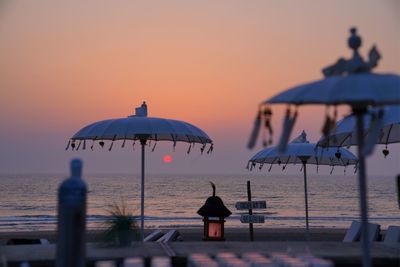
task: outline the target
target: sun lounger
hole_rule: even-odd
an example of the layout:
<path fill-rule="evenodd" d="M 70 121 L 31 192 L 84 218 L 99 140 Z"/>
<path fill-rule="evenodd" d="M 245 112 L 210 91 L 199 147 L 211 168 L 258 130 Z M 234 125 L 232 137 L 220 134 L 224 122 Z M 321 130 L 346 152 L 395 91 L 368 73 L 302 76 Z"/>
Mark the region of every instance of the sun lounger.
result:
<path fill-rule="evenodd" d="M 150 242 L 155 241 L 161 238 L 163 235 L 162 231 L 157 229 L 157 230 L 154 231 L 145 238 L 144 237 L 144 242 Z"/>
<path fill-rule="evenodd" d="M 391 244 L 389 245 L 399 244 L 400 242 L 400 226 L 389 226 L 386 232 L 384 240 L 384 244 Z"/>
<path fill-rule="evenodd" d="M 346 234 L 343 240 L 343 242 L 353 242 L 358 241 L 360 240 L 361 232 L 361 223 L 357 221 L 352 221 L 350 228 L 346 231 Z"/>
<path fill-rule="evenodd" d="M 39 239 L 34 239 L 16 238 L 11 238 L 13 239 L 9 239 L 6 244 L 9 245 L 26 245 L 39 244 L 43 245 L 46 244 L 50 244 L 50 242 L 46 239 L 43 238 Z"/>
<path fill-rule="evenodd" d="M 178 238 L 179 235 L 180 237 L 180 233 L 176 230 L 171 230 L 168 232 L 163 236 L 156 241 L 158 242 L 162 242 L 162 243 L 174 241 Z"/>
<path fill-rule="evenodd" d="M 361 235 L 361 223 L 357 221 L 352 221 L 352 223 L 350 227 L 346 232 L 346 234 L 343 240 L 343 242 L 353 242 L 360 241 Z M 380 232 L 380 224 L 368 223 L 369 238 L 369 242 L 378 241 Z"/>
<path fill-rule="evenodd" d="M 116 265 L 114 261 L 98 261 L 95 263 L 95 267 L 116 267 Z"/>
<path fill-rule="evenodd" d="M 151 260 L 151 267 L 170 267 L 172 266 L 171 259 L 168 257 L 153 257 Z"/>
<path fill-rule="evenodd" d="M 122 267 L 145 267 L 144 262 L 142 258 L 138 258 L 139 257 L 135 258 L 126 258 L 123 263 Z"/>
<path fill-rule="evenodd" d="M 378 241 L 378 240 L 380 236 L 380 226 L 379 224 L 369 223 L 368 224 L 369 238 L 369 242 Z"/>

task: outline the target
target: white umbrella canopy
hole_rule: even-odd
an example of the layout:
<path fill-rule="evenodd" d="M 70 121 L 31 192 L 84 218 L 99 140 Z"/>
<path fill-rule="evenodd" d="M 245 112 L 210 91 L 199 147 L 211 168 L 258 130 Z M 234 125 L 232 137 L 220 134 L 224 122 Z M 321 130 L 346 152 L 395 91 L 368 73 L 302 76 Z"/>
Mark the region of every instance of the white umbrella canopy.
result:
<path fill-rule="evenodd" d="M 358 51 L 362 43 L 361 37 L 357 35 L 356 28 L 351 28 L 351 35 L 348 40 L 348 45 L 353 51 L 353 57 L 349 60 L 341 58 L 333 65 L 323 69 L 325 79 L 298 86 L 285 91 L 261 103 L 261 107 L 266 104 L 279 103 L 283 103 L 295 105 L 312 104 L 320 104 L 334 106 L 341 104 L 350 105 L 356 118 L 356 131 L 358 140 L 359 176 L 360 206 L 362 233 L 362 244 L 363 266 L 371 266 L 370 250 L 368 240 L 367 186 L 366 181 L 365 155 L 369 153 L 364 150 L 364 125 L 363 117 L 369 107 L 373 106 L 396 105 L 400 104 L 400 76 L 396 74 L 374 74 L 370 72 L 376 67 L 381 56 L 375 46 L 369 51 L 369 60 L 365 62 Z M 280 143 L 279 150 L 284 150 L 286 146 L 291 132 L 297 116 L 297 109 L 293 114 L 288 107 Z M 249 142 L 249 148 L 253 147 L 255 142 L 262 117 L 262 111 L 270 114 L 269 110 L 265 109 L 260 111 L 255 124 L 255 128 Z M 336 110 L 332 119 L 328 114 L 324 127 L 324 135 L 328 135 L 336 120 Z M 270 123 L 270 115 L 264 117 L 266 125 Z"/>
<path fill-rule="evenodd" d="M 169 141 L 195 143 L 207 144 L 212 142 L 208 135 L 199 128 L 186 122 L 175 120 L 158 118 L 146 117 L 130 116 L 126 118 L 113 119 L 96 122 L 85 127 L 78 131 L 71 139 L 76 140 L 140 140 L 144 135 L 147 140 L 162 141 Z"/>
<path fill-rule="evenodd" d="M 69 141 L 66 149 L 78 150 L 79 148 L 86 149 L 86 141 L 92 141 L 91 147 L 92 151 L 96 142 L 103 148 L 105 144 L 104 140 L 112 141 L 108 151 L 113 148 L 114 141 L 123 140 L 122 147 L 124 147 L 126 140 L 132 140 L 133 144 L 138 140 L 141 145 L 141 155 L 142 159 L 141 166 L 141 239 L 143 242 L 144 236 L 144 175 L 145 147 L 148 141 L 172 141 L 175 149 L 176 142 L 182 142 L 191 143 L 187 152 L 188 154 L 194 144 L 198 143 L 202 145 L 200 149 L 201 153 L 203 153 L 208 143 L 207 154 L 213 151 L 213 143 L 210 137 L 203 131 L 199 128 L 186 122 L 176 120 L 147 117 L 147 106 L 144 101 L 140 108 L 136 108 L 135 115 L 124 118 L 113 119 L 96 122 L 84 127 L 75 134 Z M 154 150 L 156 143 L 155 143 L 152 150 Z"/>
<path fill-rule="evenodd" d="M 305 84 L 291 88 L 265 101 L 264 104 L 273 103 L 287 103 L 296 105 L 309 104 L 325 104 L 330 105 L 349 104 L 358 106 L 377 105 L 383 105 L 398 104 L 400 96 L 400 76 L 392 74 L 356 73 L 349 75 L 328 77 L 322 80 Z"/>
<path fill-rule="evenodd" d="M 310 143 L 304 130 L 299 136 L 289 143 L 286 150 L 282 153 L 279 151 L 277 147 L 270 147 L 262 150 L 252 157 L 249 161 L 251 165 L 250 170 L 258 164 L 259 164 L 261 169 L 264 164 L 271 164 L 270 168 L 271 170 L 273 164 L 284 165 L 283 170 L 287 164 L 303 164 L 304 182 L 305 206 L 307 240 L 309 237 L 308 194 L 306 165 L 309 164 L 335 166 L 343 166 L 345 167 L 357 164 L 358 160 L 356 156 L 346 149 L 340 148 L 325 148 L 319 147 L 314 143 Z"/>
<path fill-rule="evenodd" d="M 381 108 L 372 108 L 368 110 L 367 114 L 364 115 L 364 138 L 367 144 L 369 140 L 370 140 L 378 144 L 386 145 L 386 148 L 382 151 L 385 157 L 388 155 L 389 151 L 387 148 L 387 144 L 400 143 L 400 105 L 395 106 L 388 106 Z M 323 136 L 317 144 L 324 147 L 328 146 L 337 147 L 345 146 L 349 147 L 354 145 L 358 145 L 356 130 L 356 117 L 352 115 L 345 118 L 337 122 L 334 130 L 327 137 Z M 372 136 L 377 130 L 376 138 Z M 374 128 L 378 126 L 378 130 Z"/>

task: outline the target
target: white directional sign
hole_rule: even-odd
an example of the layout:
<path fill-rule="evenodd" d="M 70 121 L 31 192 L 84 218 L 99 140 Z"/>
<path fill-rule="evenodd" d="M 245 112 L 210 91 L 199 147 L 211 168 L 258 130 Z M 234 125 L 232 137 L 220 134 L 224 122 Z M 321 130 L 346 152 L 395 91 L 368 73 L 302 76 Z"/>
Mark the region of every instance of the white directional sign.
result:
<path fill-rule="evenodd" d="M 235 206 L 237 210 L 252 209 L 265 209 L 266 207 L 266 201 L 245 201 L 241 202 L 236 202 Z"/>
<path fill-rule="evenodd" d="M 240 221 L 242 222 L 240 223 L 264 223 L 265 221 L 264 215 L 249 215 L 245 214 L 247 215 L 241 215 Z"/>

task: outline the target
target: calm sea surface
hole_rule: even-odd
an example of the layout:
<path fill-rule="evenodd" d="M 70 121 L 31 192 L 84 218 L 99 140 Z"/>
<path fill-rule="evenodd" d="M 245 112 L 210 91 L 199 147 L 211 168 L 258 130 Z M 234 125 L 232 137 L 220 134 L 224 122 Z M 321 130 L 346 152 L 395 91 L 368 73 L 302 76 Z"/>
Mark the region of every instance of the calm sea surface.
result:
<path fill-rule="evenodd" d="M 265 223 L 255 227 L 304 227 L 304 195 L 302 173 L 297 175 L 280 176 L 266 175 L 151 175 L 146 176 L 145 216 L 146 227 L 202 226 L 201 218 L 196 212 L 212 192 L 208 181 L 213 181 L 217 186 L 217 195 L 221 197 L 226 205 L 233 213 L 227 220 L 226 227 L 247 227 L 239 221 L 241 213 L 234 208 L 235 201 L 246 201 L 246 181 L 251 180 L 253 200 L 267 200 L 267 209 L 256 212 L 265 215 Z M 0 175 L 0 232 L 17 231 L 52 230 L 56 229 L 57 189 L 64 177 L 60 175 Z M 344 228 L 349 226 L 351 221 L 359 217 L 357 179 L 354 175 L 341 176 L 322 175 L 308 177 L 310 227 L 333 227 Z M 88 198 L 88 225 L 90 229 L 101 228 L 108 215 L 108 207 L 113 204 L 125 203 L 128 209 L 134 215 L 140 215 L 140 192 L 139 175 L 92 175 L 84 177 L 89 189 Z M 400 224 L 400 211 L 397 205 L 397 198 L 394 177 L 369 177 L 369 213 L 371 221 L 381 224 L 385 228 L 389 225 Z"/>

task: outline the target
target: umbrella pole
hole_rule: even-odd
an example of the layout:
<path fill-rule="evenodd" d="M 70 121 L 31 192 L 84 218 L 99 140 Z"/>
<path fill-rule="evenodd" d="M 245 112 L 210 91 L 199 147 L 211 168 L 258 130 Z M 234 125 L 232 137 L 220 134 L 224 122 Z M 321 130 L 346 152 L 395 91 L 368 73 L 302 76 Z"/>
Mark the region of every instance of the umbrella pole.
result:
<path fill-rule="evenodd" d="M 308 207 L 308 199 L 307 182 L 307 178 L 306 165 L 306 161 L 303 161 L 302 164 L 303 164 L 304 182 L 304 186 L 305 202 L 305 206 L 306 224 L 306 238 L 308 242 L 310 238 L 309 235 L 309 224 Z"/>
<path fill-rule="evenodd" d="M 363 267 L 367 267 L 371 266 L 371 262 L 369 242 L 368 223 L 367 193 L 366 169 L 365 162 L 365 157 L 363 153 L 364 139 L 364 126 L 363 117 L 364 113 L 363 110 L 353 110 L 356 116 L 357 120 L 357 135 L 358 145 L 358 152 L 359 164 L 358 162 L 359 170 L 359 188 L 360 200 L 361 222 L 361 238 Z"/>
<path fill-rule="evenodd" d="M 140 239 L 142 243 L 144 240 L 144 185 L 145 165 L 145 148 L 146 140 L 141 140 L 141 159 L 142 157 L 141 164 L 141 220 Z"/>

